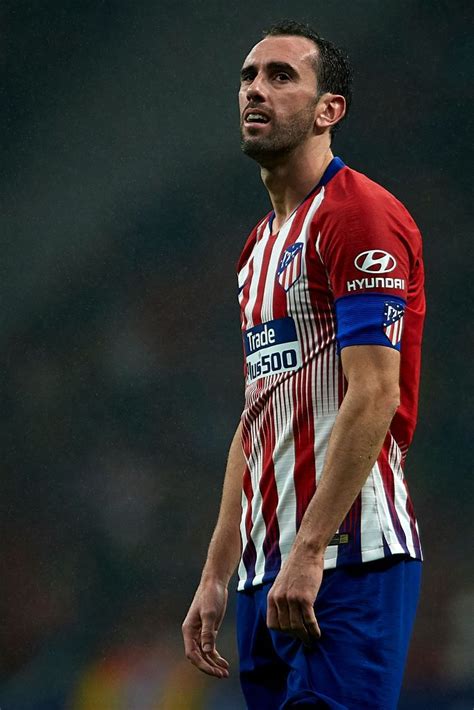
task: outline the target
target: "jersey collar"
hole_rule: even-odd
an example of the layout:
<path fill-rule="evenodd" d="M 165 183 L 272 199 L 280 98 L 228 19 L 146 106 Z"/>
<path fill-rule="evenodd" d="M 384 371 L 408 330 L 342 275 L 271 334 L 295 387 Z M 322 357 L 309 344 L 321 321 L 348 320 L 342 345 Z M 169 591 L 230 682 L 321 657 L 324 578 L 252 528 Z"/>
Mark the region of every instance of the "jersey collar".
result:
<path fill-rule="evenodd" d="M 341 158 L 335 156 L 328 165 L 319 182 L 311 192 L 321 187 L 326 185 L 345 165 Z"/>
<path fill-rule="evenodd" d="M 345 163 L 336 155 L 331 161 L 327 167 L 318 183 L 316 184 L 295 209 L 292 214 L 317 190 L 327 184 L 341 169 L 345 167 Z M 268 223 L 271 234 L 272 231 L 272 227 L 275 215 L 274 211 L 272 211 L 269 216 Z"/>

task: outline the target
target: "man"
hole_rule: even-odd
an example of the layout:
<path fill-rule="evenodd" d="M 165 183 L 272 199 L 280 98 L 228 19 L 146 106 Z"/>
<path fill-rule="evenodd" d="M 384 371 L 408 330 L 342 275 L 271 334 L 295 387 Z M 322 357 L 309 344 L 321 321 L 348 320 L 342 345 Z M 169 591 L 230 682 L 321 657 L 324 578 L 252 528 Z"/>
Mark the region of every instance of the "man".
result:
<path fill-rule="evenodd" d="M 237 612 L 241 683 L 248 707 L 257 710 L 311 707 L 388 710 L 396 707 L 419 592 L 421 556 L 418 528 L 404 478 L 404 463 L 416 422 L 424 300 L 420 233 L 404 207 L 380 186 L 347 167 L 331 153 L 331 135 L 347 111 L 351 96 L 351 74 L 344 53 L 302 24 L 291 22 L 272 27 L 251 51 L 243 64 L 239 97 L 243 151 L 257 161 L 274 209 L 251 233 L 238 264 L 239 295 L 245 355 L 246 394 L 244 411 L 230 449 L 219 516 L 200 583 L 183 626 L 186 655 L 200 670 L 219 678 L 228 677 L 228 665 L 214 645 L 226 606 L 228 582 L 240 559 Z"/>

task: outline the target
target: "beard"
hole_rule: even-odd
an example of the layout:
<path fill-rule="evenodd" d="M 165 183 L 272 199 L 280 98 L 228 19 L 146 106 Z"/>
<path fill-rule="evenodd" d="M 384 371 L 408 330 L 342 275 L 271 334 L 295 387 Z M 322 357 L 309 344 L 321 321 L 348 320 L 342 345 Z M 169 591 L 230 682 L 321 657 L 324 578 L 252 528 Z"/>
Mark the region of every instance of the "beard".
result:
<path fill-rule="evenodd" d="M 312 101 L 310 105 L 303 108 L 285 121 L 278 121 L 274 118 L 271 119 L 271 129 L 266 136 L 253 136 L 244 134 L 243 121 L 241 125 L 241 148 L 243 152 L 262 166 L 269 166 L 290 153 L 307 139 L 312 131 L 314 120 L 314 111 L 317 101 Z"/>

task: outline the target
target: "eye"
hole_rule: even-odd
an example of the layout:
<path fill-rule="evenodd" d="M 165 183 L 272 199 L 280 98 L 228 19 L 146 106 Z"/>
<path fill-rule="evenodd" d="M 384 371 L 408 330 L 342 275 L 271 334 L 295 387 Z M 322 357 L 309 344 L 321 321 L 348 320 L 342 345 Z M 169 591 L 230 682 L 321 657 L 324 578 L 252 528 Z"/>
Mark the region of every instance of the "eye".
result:
<path fill-rule="evenodd" d="M 281 72 L 281 71 L 275 74 L 275 79 L 279 82 L 283 82 L 288 81 L 290 80 L 290 76 L 285 72 Z"/>
<path fill-rule="evenodd" d="M 242 73 L 240 78 L 241 84 L 250 82 L 253 80 L 254 76 L 254 74 L 250 72 L 245 72 L 243 73 Z"/>

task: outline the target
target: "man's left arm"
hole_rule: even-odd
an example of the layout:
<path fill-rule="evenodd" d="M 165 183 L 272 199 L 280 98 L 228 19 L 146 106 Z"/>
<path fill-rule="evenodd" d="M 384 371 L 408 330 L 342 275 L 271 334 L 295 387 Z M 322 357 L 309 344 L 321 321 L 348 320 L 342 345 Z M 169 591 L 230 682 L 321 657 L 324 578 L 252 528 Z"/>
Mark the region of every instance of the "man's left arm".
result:
<path fill-rule="evenodd" d="M 323 472 L 315 493 L 306 511 L 291 551 L 268 595 L 267 625 L 271 628 L 290 633 L 307 643 L 313 638 L 319 638 L 320 632 L 313 606 L 322 580 L 325 550 L 362 488 L 380 452 L 391 421 L 399 404 L 399 379 L 400 353 L 394 348 L 374 345 L 344 347 L 341 352 L 342 365 L 348 385 L 330 437 Z"/>

